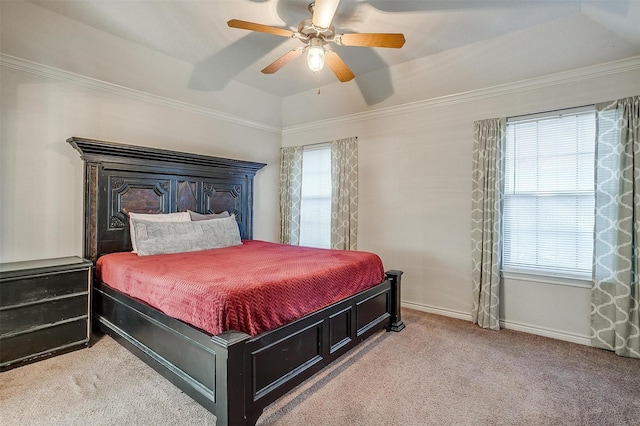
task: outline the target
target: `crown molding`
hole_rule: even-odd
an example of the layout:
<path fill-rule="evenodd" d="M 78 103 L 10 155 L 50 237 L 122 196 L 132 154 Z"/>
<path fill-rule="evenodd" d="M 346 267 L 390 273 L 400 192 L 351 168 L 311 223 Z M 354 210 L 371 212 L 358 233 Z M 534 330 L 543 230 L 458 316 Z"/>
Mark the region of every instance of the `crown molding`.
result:
<path fill-rule="evenodd" d="M 466 92 L 437 97 L 394 106 L 291 126 L 282 129 L 226 113 L 106 82 L 5 54 L 0 53 L 0 66 L 6 67 L 111 94 L 206 116 L 236 124 L 278 134 L 291 134 L 396 115 L 410 113 L 432 108 L 486 99 L 494 97 L 513 94 L 615 74 L 640 69 L 640 56 L 632 57 L 577 69 Z"/>
<path fill-rule="evenodd" d="M 210 117 L 243 126 L 280 134 L 282 129 L 258 122 L 208 108 L 160 96 L 95 79 L 71 72 L 48 66 L 2 53 L 0 53 L 0 66 L 14 69 L 36 75 L 79 86 L 144 102 L 150 103 Z"/>
<path fill-rule="evenodd" d="M 347 124 L 401 114 L 405 114 L 443 106 L 475 101 L 559 85 L 640 69 L 640 55 L 628 58 L 547 75 L 470 91 L 422 100 L 414 102 L 358 113 L 296 125 L 282 128 L 282 134 L 291 134 L 319 129 L 334 126 Z"/>

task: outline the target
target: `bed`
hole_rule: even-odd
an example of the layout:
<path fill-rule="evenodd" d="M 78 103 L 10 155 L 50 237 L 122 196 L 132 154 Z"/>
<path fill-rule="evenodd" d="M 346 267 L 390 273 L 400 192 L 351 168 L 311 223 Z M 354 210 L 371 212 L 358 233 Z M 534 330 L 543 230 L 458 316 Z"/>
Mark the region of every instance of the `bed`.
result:
<path fill-rule="evenodd" d="M 402 271 L 391 270 L 384 272 L 381 282 L 268 331 L 244 332 L 233 329 L 212 333 L 166 314 L 138 298 L 119 291 L 95 277 L 92 298 L 92 320 L 95 329 L 112 337 L 215 415 L 217 425 L 255 425 L 265 407 L 379 330 L 399 331 L 404 328 L 400 313 L 400 288 Z M 253 178 L 265 164 L 128 145 L 74 137 L 67 140 L 84 159 L 84 256 L 95 263 L 104 256 L 115 252 L 130 256 L 131 246 L 128 214 L 133 212 L 159 214 L 191 210 L 203 214 L 227 211 L 233 214 L 243 241 L 249 246 L 253 243 Z M 234 276 L 250 265 L 242 265 Z"/>

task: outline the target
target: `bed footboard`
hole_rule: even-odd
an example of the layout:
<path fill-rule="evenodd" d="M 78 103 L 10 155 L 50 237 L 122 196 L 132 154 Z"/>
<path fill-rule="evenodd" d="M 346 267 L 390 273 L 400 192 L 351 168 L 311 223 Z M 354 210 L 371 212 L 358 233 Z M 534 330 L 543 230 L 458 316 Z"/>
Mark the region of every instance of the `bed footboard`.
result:
<path fill-rule="evenodd" d="M 404 326 L 400 316 L 399 303 L 401 271 L 388 271 L 386 280 L 376 286 L 277 329 L 254 337 L 238 332 L 226 332 L 216 336 L 211 336 L 105 286 L 98 284 L 94 291 L 94 314 L 101 331 L 108 334 L 210 411 L 217 416 L 217 426 L 254 425 L 265 407 L 379 330 L 400 331 Z"/>

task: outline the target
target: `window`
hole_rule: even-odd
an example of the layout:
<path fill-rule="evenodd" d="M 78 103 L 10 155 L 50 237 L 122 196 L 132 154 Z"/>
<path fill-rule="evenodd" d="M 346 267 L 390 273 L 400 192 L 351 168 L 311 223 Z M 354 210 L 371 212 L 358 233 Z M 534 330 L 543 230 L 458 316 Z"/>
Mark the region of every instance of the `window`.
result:
<path fill-rule="evenodd" d="M 327 248 L 331 248 L 331 151 L 328 145 L 304 150 L 303 155 L 300 224 L 300 246 Z"/>
<path fill-rule="evenodd" d="M 503 268 L 507 270 L 582 277 L 591 276 L 593 247 L 594 201 L 595 112 L 591 109 L 578 109 L 541 117 L 532 117 L 507 121 L 505 188 L 503 219 Z"/>

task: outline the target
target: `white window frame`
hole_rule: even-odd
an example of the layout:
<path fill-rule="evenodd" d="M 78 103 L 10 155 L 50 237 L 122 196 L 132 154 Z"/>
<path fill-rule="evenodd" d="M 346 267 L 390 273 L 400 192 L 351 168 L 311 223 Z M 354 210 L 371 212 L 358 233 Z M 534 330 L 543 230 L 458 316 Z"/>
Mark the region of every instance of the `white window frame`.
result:
<path fill-rule="evenodd" d="M 560 284 L 571 285 L 579 287 L 586 287 L 591 278 L 591 272 L 586 270 L 582 271 L 571 270 L 551 269 L 536 266 L 524 267 L 520 265 L 510 264 L 505 259 L 507 255 L 505 247 L 509 243 L 505 232 L 503 232 L 503 256 L 502 276 L 506 278 L 512 278 L 531 281 L 547 282 L 551 284 Z M 595 113 L 595 109 L 592 105 L 583 107 L 569 109 L 509 118 L 507 121 L 507 126 L 565 116 L 586 113 Z M 516 197 L 518 194 L 509 194 L 507 190 L 507 182 L 505 181 L 505 206 L 508 197 Z M 505 208 L 503 211 L 503 231 L 505 230 L 505 221 L 507 212 Z M 508 146 L 505 149 L 505 156 L 509 155 Z M 595 150 L 595 134 L 594 132 L 593 142 Z M 507 177 L 507 171 L 505 170 L 505 180 Z M 595 125 L 595 114 L 594 116 L 594 127 Z M 591 188 L 595 188 L 592 183 Z"/>
<path fill-rule="evenodd" d="M 303 149 L 301 203 L 300 204 L 300 232 L 299 245 L 304 246 L 320 248 L 331 248 L 331 150 L 330 145 L 326 143 L 306 147 Z M 324 151 L 328 156 L 328 180 L 326 174 L 321 178 L 324 182 L 312 182 L 313 185 L 321 184 L 323 186 L 313 188 L 308 185 L 309 180 L 305 181 L 305 153 L 317 152 L 318 151 Z M 319 201 L 323 210 L 319 211 L 310 212 L 310 205 L 315 200 L 316 207 Z M 319 226 L 319 229 L 309 230 L 308 225 Z M 318 222 L 318 213 L 322 216 Z M 318 195 L 318 191 L 323 192 Z"/>

